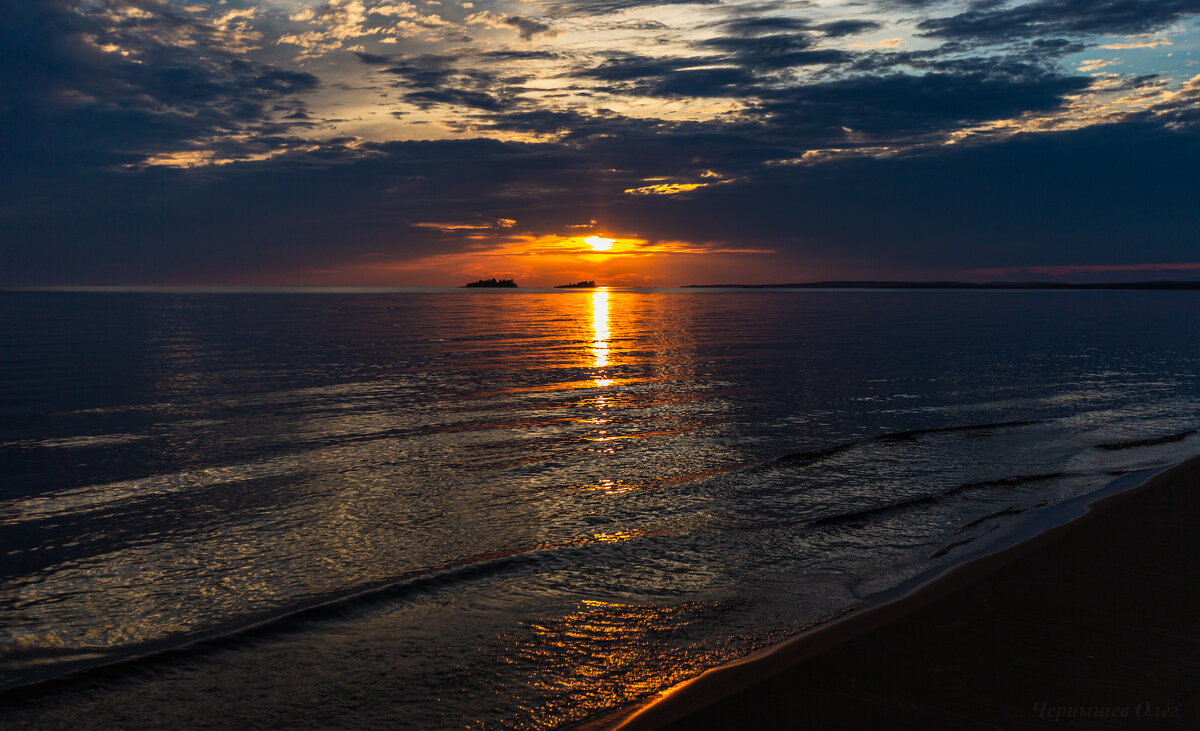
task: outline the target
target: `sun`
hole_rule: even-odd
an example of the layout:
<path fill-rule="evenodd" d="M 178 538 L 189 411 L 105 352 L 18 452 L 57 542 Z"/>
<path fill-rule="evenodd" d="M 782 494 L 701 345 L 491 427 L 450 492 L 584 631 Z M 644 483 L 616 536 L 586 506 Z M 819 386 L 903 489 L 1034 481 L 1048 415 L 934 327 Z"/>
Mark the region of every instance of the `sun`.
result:
<path fill-rule="evenodd" d="M 600 237 L 594 235 L 584 239 L 584 242 L 592 247 L 596 251 L 606 251 L 611 249 L 614 243 L 614 239 Z"/>

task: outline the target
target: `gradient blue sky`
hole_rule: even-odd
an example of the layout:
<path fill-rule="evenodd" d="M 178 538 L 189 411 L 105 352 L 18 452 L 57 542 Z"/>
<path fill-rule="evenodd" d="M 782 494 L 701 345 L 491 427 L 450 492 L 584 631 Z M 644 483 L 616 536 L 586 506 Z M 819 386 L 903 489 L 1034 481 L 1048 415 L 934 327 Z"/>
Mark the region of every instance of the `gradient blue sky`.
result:
<path fill-rule="evenodd" d="M 579 277 L 626 284 L 797 281 L 837 278 L 1106 280 L 1200 278 L 1200 0 L 864 0 L 853 2 L 670 0 L 333 0 L 329 2 L 215 0 L 0 0 L 0 284 L 456 284 L 477 276 L 513 276 L 531 285 Z M 619 239 L 608 255 L 588 254 L 582 238 L 596 233 Z"/>

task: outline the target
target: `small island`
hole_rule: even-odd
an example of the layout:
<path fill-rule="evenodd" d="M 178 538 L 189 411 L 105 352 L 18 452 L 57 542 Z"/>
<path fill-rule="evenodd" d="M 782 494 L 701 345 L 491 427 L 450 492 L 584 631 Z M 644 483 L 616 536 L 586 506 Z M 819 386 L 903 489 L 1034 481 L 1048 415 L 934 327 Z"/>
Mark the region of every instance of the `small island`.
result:
<path fill-rule="evenodd" d="M 555 288 L 595 288 L 596 284 L 594 280 L 586 280 L 584 281 L 559 285 L 555 285 Z"/>
<path fill-rule="evenodd" d="M 515 288 L 518 286 L 513 279 L 497 279 L 493 277 L 488 279 L 481 279 L 463 286 L 470 288 L 478 287 L 497 288 Z"/>

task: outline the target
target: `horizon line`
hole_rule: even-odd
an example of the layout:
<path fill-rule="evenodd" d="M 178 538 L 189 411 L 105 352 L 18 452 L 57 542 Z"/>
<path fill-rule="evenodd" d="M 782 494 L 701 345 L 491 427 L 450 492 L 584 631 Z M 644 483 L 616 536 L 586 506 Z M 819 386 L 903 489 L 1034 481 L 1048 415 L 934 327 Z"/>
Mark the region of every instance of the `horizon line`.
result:
<path fill-rule="evenodd" d="M 987 290 L 1040 289 L 1076 290 L 1099 289 L 1200 290 L 1200 280 L 1144 280 L 1124 282 L 1067 282 L 1036 280 L 1016 282 L 991 281 L 987 282 L 970 282 L 951 280 L 822 280 L 809 282 L 771 283 L 721 283 L 649 286 L 596 285 L 595 289 L 935 289 L 983 289 Z M 458 285 L 244 285 L 222 284 L 103 284 L 69 285 L 47 284 L 23 285 L 0 285 L 0 292 L 164 292 L 250 293 L 256 292 L 333 293 L 381 293 L 411 290 L 447 290 L 476 289 Z M 555 285 L 528 285 L 525 290 L 543 290 L 573 291 L 580 289 Z M 520 290 L 519 286 L 504 291 Z"/>

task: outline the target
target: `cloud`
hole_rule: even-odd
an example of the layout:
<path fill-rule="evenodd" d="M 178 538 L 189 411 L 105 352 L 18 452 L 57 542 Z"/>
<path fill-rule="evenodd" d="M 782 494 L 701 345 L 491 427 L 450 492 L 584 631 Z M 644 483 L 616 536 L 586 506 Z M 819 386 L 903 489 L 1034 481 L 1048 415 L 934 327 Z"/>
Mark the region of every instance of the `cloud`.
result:
<path fill-rule="evenodd" d="M 484 10 L 469 15 L 464 19 L 465 23 L 473 25 L 483 25 L 490 28 L 511 28 L 516 30 L 520 39 L 528 41 L 539 35 L 552 38 L 560 34 L 547 24 L 530 18 L 511 15 L 505 15 L 488 10 Z"/>
<path fill-rule="evenodd" d="M 546 5 L 546 10 L 551 17 L 574 16 L 594 17 L 612 14 L 628 10 L 662 6 L 685 5 L 717 5 L 722 0 L 551 0 Z"/>
<path fill-rule="evenodd" d="M 1159 37 L 1147 38 L 1143 37 L 1125 42 L 1105 44 L 1101 46 L 1101 48 L 1113 50 L 1145 48 L 1152 48 L 1172 45 L 1172 43 L 1168 38 Z"/>
<path fill-rule="evenodd" d="M 1077 70 L 1083 73 L 1088 73 L 1112 65 L 1120 63 L 1120 59 L 1087 59 L 1080 62 Z"/>
<path fill-rule="evenodd" d="M 705 186 L 705 183 L 656 183 L 651 185 L 627 189 L 623 192 L 629 195 L 675 195 L 692 191 Z"/>
<path fill-rule="evenodd" d="M 314 8 L 304 8 L 289 16 L 289 20 L 306 25 L 307 30 L 282 34 L 274 41 L 278 44 L 300 46 L 300 58 L 318 57 L 341 49 L 356 50 L 349 43 L 366 39 L 376 39 L 380 42 L 393 43 L 398 39 L 423 34 L 428 39 L 438 39 L 444 35 L 454 38 L 459 27 L 436 14 L 424 14 L 411 2 L 389 3 L 369 6 L 361 0 L 330 0 Z"/>
<path fill-rule="evenodd" d="M 1185 16 L 1200 12 L 1200 3 L 1196 0 L 1040 0 L 1014 5 L 988 3 L 955 15 L 922 20 L 916 25 L 925 35 L 944 38 L 969 39 L 998 42 L 1011 39 L 1068 34 L 1087 34 L 1132 35 L 1161 28 Z"/>
<path fill-rule="evenodd" d="M 957 73 L 935 73 L 852 78 L 779 90 L 763 96 L 761 109 L 770 116 L 776 127 L 828 142 L 845 141 L 844 128 L 866 133 L 875 141 L 881 140 L 895 144 L 914 135 L 935 134 L 958 125 L 1060 106 L 1066 95 L 1086 88 L 1089 82 L 1086 77 L 1067 77 L 1048 74 L 1028 73 L 1016 76 L 968 71 Z"/>
<path fill-rule="evenodd" d="M 470 108 L 488 111 L 495 111 L 503 109 L 509 106 L 505 102 L 493 95 L 483 92 L 458 89 L 430 89 L 410 92 L 404 95 L 405 100 L 423 109 L 436 105 L 446 105 Z"/>
<path fill-rule="evenodd" d="M 609 87 L 608 91 L 642 96 L 689 97 L 741 96 L 747 93 L 756 79 L 748 69 L 733 65 L 706 65 L 704 61 L 693 58 L 667 57 L 653 58 L 629 54 L 614 56 L 600 65 L 574 71 L 575 77 L 625 83 Z"/>
<path fill-rule="evenodd" d="M 676 236 L 736 240 L 750 247 L 770 242 L 800 259 L 829 261 L 850 250 L 863 260 L 875 262 L 874 274 L 894 279 L 900 271 L 947 272 L 987 266 L 1049 264 L 1061 261 L 1126 262 L 1132 260 L 1187 261 L 1195 252 L 1190 233 L 1200 222 L 1200 211 L 1187 200 L 1198 191 L 1190 167 L 1200 162 L 1197 131 L 1166 134 L 1148 125 L 1128 124 L 1052 135 L 1018 137 L 993 145 L 933 154 L 876 159 L 835 159 L 817 166 L 779 167 L 738 183 L 702 189 L 687 200 L 671 197 L 643 210 L 640 231 L 652 235 L 671 230 Z M 736 222 L 723 222 L 722 211 L 737 210 Z M 1121 196 L 1110 194 L 1113 180 L 1121 181 Z M 642 197 L 644 204 L 657 203 L 660 198 Z"/>
<path fill-rule="evenodd" d="M 832 158 L 817 165 L 763 166 L 785 149 L 704 125 L 679 125 L 666 133 L 643 121 L 642 127 L 617 125 L 621 136 L 581 137 L 570 143 L 504 143 L 481 140 L 391 143 L 325 149 L 232 166 L 231 174 L 197 186 L 197 173 L 183 170 L 109 178 L 82 207 L 73 199 L 57 200 L 53 212 L 9 207 L 0 216 L 8 245 L 0 256 L 0 268 L 13 281 L 296 282 L 318 269 L 351 271 L 365 261 L 412 262 L 436 255 L 471 251 L 474 236 L 492 231 L 420 226 L 427 222 L 519 221 L 521 236 L 563 232 L 581 219 L 595 218 L 598 229 L 649 240 L 704 241 L 723 248 L 777 249 L 776 274 L 803 262 L 824 261 L 828 276 L 867 271 L 880 276 L 907 266 L 934 270 L 1041 265 L 1084 260 L 1100 264 L 1128 262 L 1130 256 L 1188 262 L 1200 222 L 1194 171 L 1200 163 L 1200 126 L 1169 133 L 1145 121 L 1050 135 L 1025 136 L 989 145 L 889 158 Z M 692 189 L 685 195 L 632 195 L 625 192 L 680 181 L 700 183 L 706 170 L 738 171 L 737 180 Z M 1121 180 L 1121 195 L 1112 195 L 1112 180 Z"/>
<path fill-rule="evenodd" d="M 812 36 L 804 33 L 791 33 L 753 36 L 735 35 L 708 39 L 694 44 L 694 48 L 719 51 L 731 55 L 730 62 L 761 70 L 783 69 L 799 66 L 845 63 L 853 58 L 850 53 L 837 49 L 810 49 L 814 42 Z"/>
<path fill-rule="evenodd" d="M 731 36 L 745 38 L 789 32 L 794 33 L 808 32 L 817 33 L 832 38 L 839 38 L 879 29 L 883 27 L 881 23 L 873 20 L 857 19 L 845 19 L 823 23 L 814 23 L 811 19 L 785 15 L 747 15 L 717 22 L 712 25 L 721 29 Z"/>
<path fill-rule="evenodd" d="M 216 160 L 240 159 L 282 152 L 304 143 L 290 134 L 298 122 L 286 117 L 304 112 L 303 96 L 319 87 L 316 75 L 245 59 L 235 41 L 245 36 L 234 16 L 207 18 L 161 3 L 130 6 L 115 2 L 79 7 L 64 0 L 47 0 L 36 4 L 17 4 L 0 25 L 0 76 L 6 85 L 0 103 L 0 125 L 10 147 L 5 158 L 13 165 L 32 165 L 31 177 L 69 175 L 71 170 L 137 165 L 167 155 L 201 154 Z"/>
<path fill-rule="evenodd" d="M 350 261 L 377 252 L 413 257 L 445 250 L 446 237 L 462 233 L 423 229 L 412 225 L 429 220 L 517 219 L 505 196 L 510 189 L 536 181 L 568 187 L 573 175 L 571 155 L 560 148 L 488 141 L 402 143 L 353 147 L 330 145 L 319 150 L 228 167 L 229 174 L 213 179 L 197 171 L 160 169 L 140 175 L 107 176 L 101 181 L 77 181 L 91 191 L 86 207 L 78 205 L 69 188 L 40 211 L 28 205 L 0 209 L 2 230 L 21 237 L 0 252 L 0 270 L 8 277 L 44 282 L 48 276 L 71 281 L 262 281 Z"/>
<path fill-rule="evenodd" d="M 882 24 L 876 21 L 856 19 L 848 19 L 831 22 L 816 26 L 820 30 L 826 35 L 832 37 L 840 37 L 859 34 L 882 28 Z"/>
<path fill-rule="evenodd" d="M 851 45 L 855 48 L 880 48 L 895 49 L 903 44 L 902 38 L 898 38 L 883 39 L 872 42 L 856 42 Z"/>
<path fill-rule="evenodd" d="M 505 19 L 505 24 L 515 28 L 518 32 L 519 37 L 523 40 L 531 40 L 536 36 L 554 37 L 560 34 L 555 30 L 551 26 L 530 18 L 515 16 L 510 16 Z"/>
<path fill-rule="evenodd" d="M 593 229 L 646 241 L 696 242 L 703 250 L 777 250 L 776 268 L 820 261 L 825 267 L 943 270 L 1189 261 L 1197 226 L 1200 77 L 1181 80 L 1179 58 L 1129 74 L 1088 50 L 1107 43 L 1151 43 L 1198 4 L 1131 0 L 873 4 L 870 18 L 840 18 L 814 6 L 809 19 L 795 16 L 796 3 L 692 4 L 703 15 L 684 20 L 687 8 L 613 0 L 558 2 L 561 13 L 531 18 L 482 1 L 468 11 L 448 2 L 443 19 L 406 2 L 338 0 L 291 13 L 251 2 L 182 6 L 157 0 L 15 3 L 0 21 L 0 271 L 8 281 L 298 281 L 311 272 L 382 272 L 371 262 L 409 263 L 476 252 L 494 236 L 565 237 L 579 221 L 597 221 Z M 914 25 L 925 35 L 902 47 L 858 34 Z M 316 57 L 293 58 L 307 47 L 276 41 L 305 35 Z"/>
<path fill-rule="evenodd" d="M 724 30 L 730 35 L 741 38 L 780 33 L 784 31 L 807 31 L 813 28 L 812 20 L 788 16 L 750 16 L 730 19 L 714 24 Z"/>

